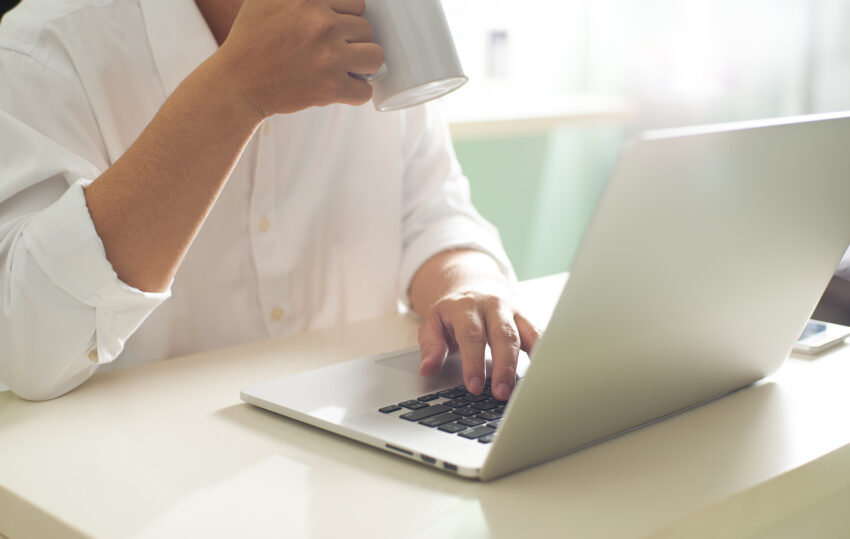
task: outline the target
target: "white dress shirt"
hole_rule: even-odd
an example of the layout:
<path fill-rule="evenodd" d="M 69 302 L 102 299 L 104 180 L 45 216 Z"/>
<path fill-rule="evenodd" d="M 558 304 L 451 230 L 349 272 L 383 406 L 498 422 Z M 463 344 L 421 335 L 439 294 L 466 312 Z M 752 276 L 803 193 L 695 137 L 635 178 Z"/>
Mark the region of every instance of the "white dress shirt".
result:
<path fill-rule="evenodd" d="M 470 205 L 467 181 L 456 163 L 445 122 L 436 106 L 422 106 L 396 113 L 376 113 L 370 103 L 361 107 L 331 106 L 268 118 L 254 135 L 166 293 L 144 293 L 120 281 L 109 263 L 86 208 L 83 188 L 110 166 L 134 141 L 182 79 L 216 50 L 217 44 L 192 0 L 26 0 L 0 23 L 0 375 L 0 381 L 27 399 L 53 398 L 79 385 L 104 363 L 133 364 L 396 312 L 415 271 L 426 259 L 448 248 L 469 247 L 489 253 L 513 276 L 496 232 Z"/>

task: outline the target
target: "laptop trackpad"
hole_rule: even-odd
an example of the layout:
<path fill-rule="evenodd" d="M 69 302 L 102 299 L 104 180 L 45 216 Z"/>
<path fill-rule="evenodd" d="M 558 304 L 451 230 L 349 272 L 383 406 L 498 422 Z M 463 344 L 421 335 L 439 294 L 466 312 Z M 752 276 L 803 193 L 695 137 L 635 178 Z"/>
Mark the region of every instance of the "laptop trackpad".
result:
<path fill-rule="evenodd" d="M 418 374 L 421 360 L 421 354 L 418 348 L 416 350 L 383 359 L 376 360 L 376 363 L 414 374 Z M 449 378 L 458 380 L 462 380 L 462 366 L 460 354 L 456 352 L 448 356 L 444 365 L 440 373 L 440 378 Z M 485 366 L 489 374 L 490 370 L 489 348 Z"/>

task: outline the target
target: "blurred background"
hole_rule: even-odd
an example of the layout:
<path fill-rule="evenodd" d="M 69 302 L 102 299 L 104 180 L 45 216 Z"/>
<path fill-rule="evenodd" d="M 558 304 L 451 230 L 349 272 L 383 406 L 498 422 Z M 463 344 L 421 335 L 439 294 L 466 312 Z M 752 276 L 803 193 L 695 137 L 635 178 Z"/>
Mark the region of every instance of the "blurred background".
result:
<path fill-rule="evenodd" d="M 550 0 L 442 0 L 470 84 L 440 101 L 449 118 L 458 157 L 472 185 L 473 202 L 499 230 L 520 280 L 567 270 L 597 199 L 625 141 L 636 132 L 649 129 L 850 109 L 850 0 Z M 0 14 L 19 2 L 0 2 Z"/>
<path fill-rule="evenodd" d="M 442 101 L 450 120 L 458 158 L 471 182 L 473 200 L 484 216 L 497 226 L 521 280 L 568 269 L 591 211 L 626 139 L 639 130 L 850 109 L 850 0 L 577 0 L 442 0 L 470 83 Z"/>
<path fill-rule="evenodd" d="M 442 0 L 470 84 L 440 101 L 448 116 L 458 157 L 472 185 L 472 199 L 482 214 L 498 228 L 520 280 L 568 270 L 596 201 L 626 139 L 641 130 L 850 109 L 850 0 Z M 850 280 L 835 278 L 815 314 L 821 318 L 850 325 Z M 18 2 L 0 2 L 0 14 Z M 828 297 L 836 297 L 833 308 L 826 305 Z"/>

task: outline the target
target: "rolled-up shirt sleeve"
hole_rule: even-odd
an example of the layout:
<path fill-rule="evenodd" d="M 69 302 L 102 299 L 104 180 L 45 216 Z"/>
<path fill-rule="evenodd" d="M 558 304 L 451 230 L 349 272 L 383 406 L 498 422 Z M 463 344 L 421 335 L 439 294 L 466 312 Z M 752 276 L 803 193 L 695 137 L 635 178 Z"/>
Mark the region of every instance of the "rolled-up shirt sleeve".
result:
<path fill-rule="evenodd" d="M 408 112 L 405 129 L 406 163 L 404 194 L 403 235 L 404 243 L 400 273 L 400 297 L 407 303 L 410 283 L 417 270 L 430 258 L 443 251 L 465 248 L 481 251 L 491 256 L 499 265 L 505 276 L 512 281 L 516 281 L 514 270 L 502 246 L 497 230 L 477 212 L 470 200 L 469 182 L 462 172 L 453 149 L 447 123 L 438 105 L 431 103 Z"/>
<path fill-rule="evenodd" d="M 18 55 L 0 55 L 0 72 L 4 77 L 0 90 L 0 288 L 0 381 L 22 397 L 39 401 L 60 396 L 80 384 L 95 372 L 97 365 L 110 362 L 120 354 L 127 339 L 170 293 L 146 293 L 122 283 L 108 261 L 87 209 L 83 188 L 108 166 L 100 150 L 96 125 L 79 90 L 42 66 Z M 36 94 L 23 101 L 19 85 L 36 82 L 32 92 L 50 92 L 50 112 Z"/>

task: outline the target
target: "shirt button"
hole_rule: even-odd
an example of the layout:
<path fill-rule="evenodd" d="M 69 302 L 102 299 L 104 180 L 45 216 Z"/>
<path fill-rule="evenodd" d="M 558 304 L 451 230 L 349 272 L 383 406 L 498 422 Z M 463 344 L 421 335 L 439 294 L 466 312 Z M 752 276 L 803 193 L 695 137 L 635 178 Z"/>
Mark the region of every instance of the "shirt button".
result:
<path fill-rule="evenodd" d="M 271 310 L 270 315 L 272 320 L 275 321 L 280 321 L 283 315 L 283 309 L 279 307 L 276 306 Z"/>
<path fill-rule="evenodd" d="M 258 223 L 258 227 L 260 231 L 264 232 L 268 230 L 270 226 L 270 220 L 264 217 L 260 219 Z"/>
<path fill-rule="evenodd" d="M 92 362 L 97 363 L 99 359 L 98 353 L 97 349 L 93 349 L 88 353 L 88 357 Z"/>

